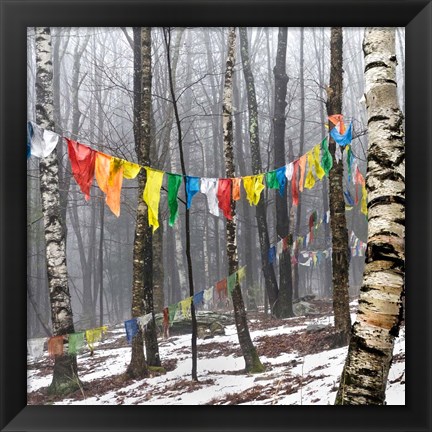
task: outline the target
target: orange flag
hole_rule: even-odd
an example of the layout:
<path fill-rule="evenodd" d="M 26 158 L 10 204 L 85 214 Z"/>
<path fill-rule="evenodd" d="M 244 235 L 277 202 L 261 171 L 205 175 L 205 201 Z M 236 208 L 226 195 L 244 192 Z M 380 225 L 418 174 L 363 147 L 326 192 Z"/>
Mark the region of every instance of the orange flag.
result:
<path fill-rule="evenodd" d="M 100 188 L 106 195 L 106 203 L 114 214 L 119 218 L 120 212 L 120 199 L 123 177 L 123 165 L 121 160 L 98 152 L 96 156 L 95 167 L 95 174 L 97 182 Z"/>
<path fill-rule="evenodd" d="M 303 191 L 304 179 L 306 166 L 307 158 L 307 154 L 304 154 L 304 155 L 300 157 L 299 162 L 300 171 L 299 190 L 302 191 Z"/>
<path fill-rule="evenodd" d="M 235 202 L 236 201 L 240 200 L 240 190 L 241 178 L 233 178 L 232 181 L 232 198 Z"/>
<path fill-rule="evenodd" d="M 345 127 L 343 119 L 343 115 L 339 114 L 335 114 L 328 117 L 329 121 L 333 123 L 337 128 L 339 132 L 339 133 L 344 134 L 345 132 Z"/>

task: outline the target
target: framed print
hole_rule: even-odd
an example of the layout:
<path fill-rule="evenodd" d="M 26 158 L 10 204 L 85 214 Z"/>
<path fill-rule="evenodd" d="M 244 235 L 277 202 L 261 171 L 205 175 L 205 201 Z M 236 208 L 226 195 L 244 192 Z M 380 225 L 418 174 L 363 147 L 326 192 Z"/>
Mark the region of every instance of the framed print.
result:
<path fill-rule="evenodd" d="M 0 0 L 1 8 L 1 305 L 0 430 L 149 430 L 243 430 L 247 431 L 314 430 L 428 431 L 431 427 L 430 333 L 431 155 L 431 55 L 432 7 L 429 1 L 212 1 L 33 1 Z M 24 165 L 24 141 L 28 159 Z M 333 405 L 364 405 L 347 408 Z"/>

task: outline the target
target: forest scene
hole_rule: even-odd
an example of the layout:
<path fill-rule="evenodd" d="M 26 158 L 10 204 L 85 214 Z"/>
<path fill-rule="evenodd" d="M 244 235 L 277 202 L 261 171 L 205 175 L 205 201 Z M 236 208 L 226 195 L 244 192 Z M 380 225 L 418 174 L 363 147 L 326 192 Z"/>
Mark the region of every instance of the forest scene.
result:
<path fill-rule="evenodd" d="M 285 27 L 31 27 L 27 35 L 27 405 L 405 405 L 405 28 Z"/>

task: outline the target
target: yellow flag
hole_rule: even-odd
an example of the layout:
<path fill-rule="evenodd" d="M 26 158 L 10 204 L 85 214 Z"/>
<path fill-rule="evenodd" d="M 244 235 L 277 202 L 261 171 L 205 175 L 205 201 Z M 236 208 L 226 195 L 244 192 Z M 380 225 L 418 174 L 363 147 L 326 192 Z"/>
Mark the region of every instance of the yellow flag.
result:
<path fill-rule="evenodd" d="M 362 187 L 362 193 L 361 208 L 361 212 L 367 216 L 368 212 L 367 205 L 367 193 L 365 184 L 363 184 Z"/>
<path fill-rule="evenodd" d="M 311 189 L 315 184 L 315 178 L 312 172 L 312 166 L 314 162 L 314 157 L 311 150 L 307 153 L 308 169 L 308 173 L 305 182 L 304 186 L 309 189 Z"/>
<path fill-rule="evenodd" d="M 107 326 L 103 326 L 98 328 L 87 330 L 86 329 L 85 335 L 88 345 L 91 351 L 95 350 L 94 349 L 94 343 L 99 341 L 102 337 L 102 336 L 107 330 Z"/>
<path fill-rule="evenodd" d="M 127 179 L 134 179 L 138 174 L 141 168 L 140 166 L 134 163 L 126 161 L 123 161 L 123 177 Z"/>
<path fill-rule="evenodd" d="M 148 217 L 149 225 L 153 227 L 153 232 L 159 227 L 158 216 L 158 211 L 160 199 L 160 191 L 162 184 L 164 172 L 153 169 L 149 167 L 145 167 L 147 174 L 146 184 L 144 189 L 143 198 L 148 207 Z"/>
<path fill-rule="evenodd" d="M 320 150 L 321 144 L 319 144 L 315 146 L 313 150 L 314 162 L 315 169 L 316 175 L 317 176 L 319 180 L 321 180 L 325 174 L 325 172 L 322 167 L 320 163 Z"/>
<path fill-rule="evenodd" d="M 181 309 L 183 317 L 187 318 L 190 316 L 190 312 L 192 300 L 192 297 L 190 297 L 186 299 L 179 302 Z"/>
<path fill-rule="evenodd" d="M 243 185 L 246 192 L 247 198 L 250 204 L 257 205 L 260 199 L 260 195 L 262 191 L 265 187 L 263 184 L 264 173 L 259 175 L 244 177 L 243 180 Z"/>
<path fill-rule="evenodd" d="M 237 272 L 238 281 L 240 282 L 245 278 L 246 274 L 246 266 L 242 266 Z"/>

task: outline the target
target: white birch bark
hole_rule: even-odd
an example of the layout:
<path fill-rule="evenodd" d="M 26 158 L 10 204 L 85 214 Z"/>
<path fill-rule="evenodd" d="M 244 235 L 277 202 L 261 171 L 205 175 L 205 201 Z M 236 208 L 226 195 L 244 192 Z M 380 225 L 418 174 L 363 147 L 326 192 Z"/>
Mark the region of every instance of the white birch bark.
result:
<path fill-rule="evenodd" d="M 61 222 L 57 150 L 55 149 L 50 155 L 40 159 L 39 167 L 40 171 L 40 186 L 46 248 L 46 260 L 50 300 L 52 328 L 53 335 L 66 335 L 74 332 L 73 316 L 68 283 L 68 275 L 65 248 L 65 235 L 63 226 Z M 35 30 L 36 34 L 36 69 L 37 73 L 36 82 L 36 119 L 38 125 L 49 130 L 54 130 L 53 111 L 53 81 L 52 54 L 50 28 L 37 27 Z M 76 356 L 65 356 L 56 356 L 52 383 L 50 387 L 50 393 L 67 393 L 78 388 Z"/>
<path fill-rule="evenodd" d="M 384 404 L 387 380 L 393 352 L 394 340 L 398 335 L 403 313 L 404 282 L 405 184 L 405 159 L 403 123 L 403 116 L 398 106 L 396 76 L 395 28 L 367 28 L 363 44 L 365 60 L 365 94 L 367 110 L 369 147 L 368 152 L 368 170 L 366 181 L 368 196 L 368 213 L 369 227 L 367 253 L 362 287 L 360 293 L 358 312 L 336 402 L 338 404 Z"/>

